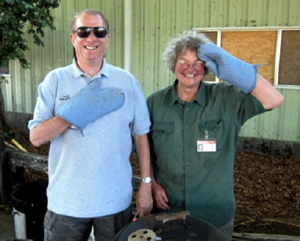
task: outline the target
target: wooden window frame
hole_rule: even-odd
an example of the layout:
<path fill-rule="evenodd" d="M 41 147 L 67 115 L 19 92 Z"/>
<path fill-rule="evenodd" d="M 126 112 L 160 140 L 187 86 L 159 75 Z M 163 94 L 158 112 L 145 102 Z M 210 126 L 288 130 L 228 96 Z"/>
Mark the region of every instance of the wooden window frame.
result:
<path fill-rule="evenodd" d="M 290 85 L 279 84 L 279 67 L 281 54 L 282 32 L 285 31 L 300 31 L 300 27 L 296 26 L 293 26 L 289 27 L 234 27 L 212 28 L 192 28 L 196 35 L 198 31 L 203 33 L 208 32 L 216 32 L 217 34 L 217 41 L 216 45 L 220 47 L 222 42 L 222 32 L 243 31 L 277 31 L 277 39 L 275 57 L 274 81 L 273 85 L 275 86 L 279 86 L 285 88 L 300 88 L 300 84 L 296 84 Z M 215 82 L 219 82 L 219 78 L 215 77 Z"/>

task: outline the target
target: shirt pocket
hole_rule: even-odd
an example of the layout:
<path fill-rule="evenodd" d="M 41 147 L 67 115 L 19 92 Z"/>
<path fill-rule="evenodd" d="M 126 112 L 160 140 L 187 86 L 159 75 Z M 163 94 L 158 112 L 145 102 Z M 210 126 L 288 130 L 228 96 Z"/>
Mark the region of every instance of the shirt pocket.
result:
<path fill-rule="evenodd" d="M 154 123 L 151 128 L 151 134 L 155 153 L 157 156 L 165 154 L 172 152 L 174 144 L 174 135 L 173 131 L 174 127 L 174 123 L 166 122 L 164 123 Z"/>
<path fill-rule="evenodd" d="M 201 140 L 206 140 L 204 139 L 208 138 L 208 140 L 216 140 L 217 147 L 217 151 L 220 151 L 223 147 L 225 139 L 224 138 L 224 121 L 222 120 L 210 120 L 212 121 L 201 122 L 199 123 L 200 135 Z"/>

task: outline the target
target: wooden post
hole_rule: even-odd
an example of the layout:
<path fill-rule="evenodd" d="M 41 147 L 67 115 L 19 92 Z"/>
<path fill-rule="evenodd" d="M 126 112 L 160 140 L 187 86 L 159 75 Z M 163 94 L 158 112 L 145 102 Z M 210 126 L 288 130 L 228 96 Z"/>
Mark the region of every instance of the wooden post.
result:
<path fill-rule="evenodd" d="M 1 114 L 0 119 L 0 204 L 4 204 L 7 203 L 8 200 L 5 185 L 6 185 L 5 180 L 5 170 L 6 166 L 5 159 L 5 153 L 4 134 L 3 136 L 5 125 L 5 116 L 4 99 L 3 97 L 1 85 L 0 86 L 0 116 Z"/>

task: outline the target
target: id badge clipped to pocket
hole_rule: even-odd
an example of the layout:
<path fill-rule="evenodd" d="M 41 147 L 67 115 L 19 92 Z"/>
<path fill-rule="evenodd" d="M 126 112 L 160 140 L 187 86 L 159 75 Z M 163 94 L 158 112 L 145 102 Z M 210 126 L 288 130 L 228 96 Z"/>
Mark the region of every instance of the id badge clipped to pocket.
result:
<path fill-rule="evenodd" d="M 208 131 L 206 129 L 205 132 L 205 139 L 198 139 L 197 142 L 197 152 L 216 152 L 217 150 L 217 143 L 215 139 L 210 139 L 208 135 Z"/>

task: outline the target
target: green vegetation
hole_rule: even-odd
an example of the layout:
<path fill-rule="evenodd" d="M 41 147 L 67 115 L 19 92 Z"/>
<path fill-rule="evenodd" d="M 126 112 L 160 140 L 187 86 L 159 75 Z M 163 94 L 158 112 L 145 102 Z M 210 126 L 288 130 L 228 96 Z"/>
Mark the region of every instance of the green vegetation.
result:
<path fill-rule="evenodd" d="M 25 51 L 29 49 L 26 39 L 24 39 L 24 33 L 32 34 L 35 44 L 43 46 L 42 36 L 44 38 L 44 29 L 47 27 L 54 29 L 53 22 L 53 18 L 50 13 L 50 10 L 58 7 L 60 0 L 0 0 L 0 57 L 0 66 L 4 67 L 8 65 L 9 60 L 19 59 L 22 68 L 30 68 L 30 62 L 29 64 L 25 57 Z"/>

